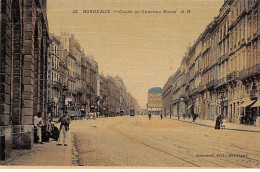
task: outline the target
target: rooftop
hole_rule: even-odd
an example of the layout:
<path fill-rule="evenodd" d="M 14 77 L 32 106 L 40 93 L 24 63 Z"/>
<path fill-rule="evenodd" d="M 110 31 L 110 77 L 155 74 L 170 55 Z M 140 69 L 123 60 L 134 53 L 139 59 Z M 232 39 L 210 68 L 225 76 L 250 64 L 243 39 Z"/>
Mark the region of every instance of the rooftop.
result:
<path fill-rule="evenodd" d="M 162 94 L 163 93 L 163 89 L 159 87 L 154 87 L 150 89 L 149 88 L 148 94 Z"/>

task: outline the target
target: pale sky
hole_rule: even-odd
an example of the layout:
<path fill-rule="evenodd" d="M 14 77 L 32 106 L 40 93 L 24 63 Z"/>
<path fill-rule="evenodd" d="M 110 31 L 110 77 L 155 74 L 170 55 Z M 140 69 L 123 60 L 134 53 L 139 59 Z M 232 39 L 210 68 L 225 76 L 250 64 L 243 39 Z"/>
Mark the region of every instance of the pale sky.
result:
<path fill-rule="evenodd" d="M 146 108 L 148 89 L 156 86 L 163 87 L 170 75 L 174 74 L 180 65 L 181 60 L 184 55 L 188 45 L 193 43 L 204 30 L 207 26 L 219 12 L 224 0 L 48 0 L 47 11 L 50 32 L 59 36 L 61 32 L 66 32 L 75 35 L 81 46 L 85 50 L 85 54 L 94 56 L 99 65 L 99 71 L 105 74 L 122 76 L 127 89 L 138 101 L 142 108 Z M 164 10 L 177 12 L 174 14 L 167 14 L 163 13 L 157 14 L 134 14 L 136 13 L 120 14 L 113 10 L 143 11 L 141 10 L 163 11 Z M 82 13 L 83 10 L 111 10 L 110 14 L 96 14 Z M 181 14 L 182 9 L 185 11 L 190 10 L 190 14 Z M 78 10 L 78 13 L 73 13 L 73 10 Z"/>

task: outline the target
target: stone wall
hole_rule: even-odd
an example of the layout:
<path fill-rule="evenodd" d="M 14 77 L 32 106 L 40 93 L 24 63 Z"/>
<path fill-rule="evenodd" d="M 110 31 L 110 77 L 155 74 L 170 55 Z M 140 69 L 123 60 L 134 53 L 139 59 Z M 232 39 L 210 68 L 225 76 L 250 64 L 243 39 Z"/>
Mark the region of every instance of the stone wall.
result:
<path fill-rule="evenodd" d="M 1 160 L 5 160 L 10 154 L 11 148 L 16 149 L 29 149 L 32 147 L 33 133 L 33 117 L 39 111 L 43 112 L 44 116 L 46 113 L 46 71 L 47 63 L 46 59 L 48 35 L 48 24 L 46 20 L 46 6 L 43 6 L 42 1 L 36 0 L 2 0 L 1 2 L 1 18 L 0 16 L 1 29 L 0 80 L 0 150 Z"/>

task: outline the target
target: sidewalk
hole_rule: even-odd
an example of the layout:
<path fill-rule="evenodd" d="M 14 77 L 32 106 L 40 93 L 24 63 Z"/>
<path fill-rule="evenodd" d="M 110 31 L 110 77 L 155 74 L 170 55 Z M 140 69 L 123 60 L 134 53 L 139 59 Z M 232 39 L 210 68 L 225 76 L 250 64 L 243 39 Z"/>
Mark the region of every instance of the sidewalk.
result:
<path fill-rule="evenodd" d="M 78 165 L 77 163 L 76 154 L 77 152 L 74 147 L 73 135 L 69 132 L 67 134 L 67 142 L 68 146 L 57 146 L 57 141 L 52 141 L 54 140 L 50 139 L 50 142 L 44 142 L 44 144 L 34 144 L 32 149 L 30 150 L 12 150 L 12 154 L 10 159 L 9 159 L 3 164 L 1 165 L 8 166 L 45 166 L 44 168 L 46 168 L 46 166 L 70 166 Z"/>
<path fill-rule="evenodd" d="M 238 124 L 226 122 L 224 122 L 223 125 L 224 125 L 226 130 L 233 130 L 240 131 L 255 132 L 259 132 L 260 134 L 260 128 L 259 128 L 252 126 L 248 125 Z M 185 118 L 185 121 L 181 116 L 179 120 L 178 118 L 174 116 L 175 117 L 170 118 L 168 117 L 166 118 L 176 120 L 193 124 L 198 125 L 214 128 L 215 128 L 215 121 L 208 120 L 204 120 L 197 118 L 195 122 L 192 122 L 192 118 Z"/>

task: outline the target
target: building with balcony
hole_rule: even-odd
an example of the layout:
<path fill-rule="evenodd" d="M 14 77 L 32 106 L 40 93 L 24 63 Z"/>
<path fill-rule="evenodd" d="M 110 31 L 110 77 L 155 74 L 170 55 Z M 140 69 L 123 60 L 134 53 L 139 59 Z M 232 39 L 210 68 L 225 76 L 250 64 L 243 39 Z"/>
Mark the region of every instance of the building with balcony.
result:
<path fill-rule="evenodd" d="M 66 96 L 66 104 L 70 106 L 75 106 L 76 104 L 76 94 L 77 96 L 76 87 L 76 83 L 75 68 L 77 59 L 76 58 L 71 52 L 70 50 L 74 48 L 71 47 L 73 46 L 72 43 L 74 39 L 75 38 L 71 35 L 67 33 L 61 33 L 60 37 L 60 41 L 66 53 L 67 58 L 68 78 L 67 86 L 68 92 Z"/>
<path fill-rule="evenodd" d="M 133 115 L 140 114 L 140 109 L 141 109 L 139 104 L 137 100 L 132 96 L 130 92 L 127 92 L 129 103 L 129 109 L 130 113 L 128 114 Z"/>
<path fill-rule="evenodd" d="M 159 87 L 154 87 L 150 89 L 149 88 L 148 94 L 147 111 L 153 115 L 159 115 L 161 114 L 163 110 L 162 105 L 162 99 L 163 89 Z"/>
<path fill-rule="evenodd" d="M 173 80 L 173 76 L 170 76 L 165 84 L 163 88 L 162 99 L 163 115 L 165 116 L 169 116 L 171 119 L 172 113 L 172 90 Z"/>
<path fill-rule="evenodd" d="M 89 60 L 91 65 L 90 68 L 90 111 L 93 112 L 97 112 L 98 110 L 98 102 L 100 97 L 97 94 L 98 90 L 97 88 L 98 68 L 98 64 L 95 60 L 93 55 L 89 55 L 87 56 Z"/>
<path fill-rule="evenodd" d="M 126 87 L 122 79 L 122 78 L 117 75 L 118 76 L 113 77 L 114 80 L 116 84 L 119 88 L 120 90 L 120 113 L 123 114 L 129 114 L 130 112 L 129 106 L 129 102 L 128 98 L 127 91 Z"/>
<path fill-rule="evenodd" d="M 259 30 L 260 26 L 259 19 L 259 1 L 255 0 L 225 0 L 223 6 L 221 7 L 219 15 L 214 18 L 191 47 L 187 51 L 182 61 L 181 66 L 174 75 L 173 80 L 172 102 L 174 111 L 179 117 L 180 113 L 188 114 L 190 109 L 195 108 L 189 113 L 197 113 L 201 119 L 214 120 L 219 115 L 223 115 L 229 122 L 247 124 L 256 124 L 259 117 L 259 94 L 260 90 L 259 77 L 259 64 L 260 60 L 259 49 Z M 181 107 L 186 106 L 186 110 Z"/>
<path fill-rule="evenodd" d="M 113 77 L 108 75 L 107 77 L 108 87 L 108 104 L 107 106 L 109 115 L 115 116 L 119 114 L 120 112 L 120 88 L 117 86 L 115 81 Z"/>
<path fill-rule="evenodd" d="M 90 99 L 91 95 L 90 90 L 90 71 L 91 65 L 89 60 L 85 54 L 83 53 L 82 52 L 81 61 L 81 86 L 82 94 L 79 99 L 80 104 L 82 113 L 86 114 L 90 112 Z"/>
<path fill-rule="evenodd" d="M 59 40 L 59 39 L 60 38 L 53 34 L 50 34 L 50 43 L 48 51 L 48 79 L 47 83 L 48 93 L 48 114 L 51 114 L 51 116 L 56 118 L 59 117 L 60 112 L 59 112 L 62 106 L 61 98 L 62 88 L 63 88 L 61 83 L 60 72 L 61 57 L 63 52 L 63 48 L 62 45 Z"/>

